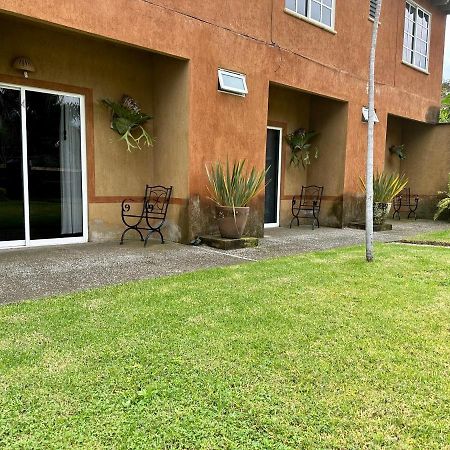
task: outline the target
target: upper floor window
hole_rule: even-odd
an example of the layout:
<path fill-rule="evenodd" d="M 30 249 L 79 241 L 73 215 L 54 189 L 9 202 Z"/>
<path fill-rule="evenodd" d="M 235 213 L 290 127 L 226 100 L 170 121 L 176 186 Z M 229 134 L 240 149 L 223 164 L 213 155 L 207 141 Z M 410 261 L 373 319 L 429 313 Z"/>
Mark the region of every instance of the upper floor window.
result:
<path fill-rule="evenodd" d="M 428 71 L 429 52 L 430 32 L 431 15 L 414 3 L 410 2 L 406 2 L 405 13 L 404 39 L 403 48 L 403 61 L 425 71 Z"/>
<path fill-rule="evenodd" d="M 376 10 L 377 2 L 376 0 L 370 0 L 369 9 L 369 16 L 371 19 L 375 19 Z"/>
<path fill-rule="evenodd" d="M 334 25 L 334 6 L 335 0 L 285 0 L 285 8 L 291 11 L 312 20 L 332 29 Z"/>

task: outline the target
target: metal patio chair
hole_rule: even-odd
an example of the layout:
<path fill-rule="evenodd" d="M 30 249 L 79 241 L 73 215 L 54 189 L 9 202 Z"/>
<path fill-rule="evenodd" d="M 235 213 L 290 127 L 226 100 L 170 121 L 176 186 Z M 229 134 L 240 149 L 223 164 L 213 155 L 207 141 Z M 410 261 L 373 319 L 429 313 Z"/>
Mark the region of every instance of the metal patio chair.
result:
<path fill-rule="evenodd" d="M 145 247 L 149 238 L 152 233 L 158 233 L 161 239 L 161 243 L 164 244 L 164 240 L 161 228 L 165 222 L 168 207 L 173 187 L 165 187 L 160 185 L 154 186 L 146 185 L 142 206 L 142 210 L 135 213 L 132 210 L 132 201 L 128 199 L 123 200 L 121 210 L 121 218 L 126 227 L 120 239 L 120 244 L 123 244 L 125 234 L 130 230 L 136 230 L 143 242 Z M 146 232 L 145 239 L 142 232 Z"/>
<path fill-rule="evenodd" d="M 312 219 L 312 229 L 314 229 L 316 223 L 318 228 L 320 227 L 319 216 L 323 191 L 324 187 L 322 186 L 311 185 L 309 186 L 302 186 L 301 192 L 300 196 L 294 196 L 292 200 L 292 211 L 293 217 L 290 223 L 290 228 L 292 227 L 292 223 L 296 220 L 299 227 L 299 218 L 305 218 Z"/>
<path fill-rule="evenodd" d="M 398 220 L 400 220 L 400 211 L 408 211 L 408 215 L 407 218 L 409 219 L 411 215 L 414 215 L 414 219 L 417 220 L 416 210 L 417 210 L 419 202 L 419 195 L 411 195 L 410 188 L 404 188 L 399 195 L 396 196 L 393 201 L 394 212 L 392 217 L 393 219 L 397 216 Z"/>

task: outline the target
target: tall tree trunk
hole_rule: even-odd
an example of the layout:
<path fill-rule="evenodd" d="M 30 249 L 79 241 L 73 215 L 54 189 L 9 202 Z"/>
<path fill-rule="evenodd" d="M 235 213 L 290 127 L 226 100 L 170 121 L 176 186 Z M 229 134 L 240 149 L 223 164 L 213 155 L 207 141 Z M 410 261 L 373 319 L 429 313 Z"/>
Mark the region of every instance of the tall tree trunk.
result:
<path fill-rule="evenodd" d="M 373 244 L 373 170 L 374 160 L 373 156 L 374 152 L 374 135 L 375 113 L 374 109 L 375 93 L 375 66 L 376 48 L 380 15 L 381 12 L 382 0 L 377 0 L 376 10 L 375 15 L 372 32 L 372 39 L 370 52 L 369 71 L 369 78 L 368 129 L 367 159 L 366 164 L 366 216 L 365 220 L 366 226 L 366 258 L 368 262 L 372 262 L 374 257 Z"/>

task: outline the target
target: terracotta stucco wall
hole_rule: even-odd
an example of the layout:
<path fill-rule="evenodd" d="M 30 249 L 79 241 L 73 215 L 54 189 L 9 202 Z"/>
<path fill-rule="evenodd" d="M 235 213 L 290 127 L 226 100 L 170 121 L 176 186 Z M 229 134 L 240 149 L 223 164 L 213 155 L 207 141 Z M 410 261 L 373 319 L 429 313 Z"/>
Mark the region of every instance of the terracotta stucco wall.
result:
<path fill-rule="evenodd" d="M 99 36 L 110 41 L 122 42 L 137 47 L 189 59 L 188 124 L 189 195 L 204 198 L 206 181 L 204 164 L 227 156 L 247 158 L 260 168 L 264 167 L 269 85 L 275 83 L 306 92 L 341 100 L 348 103 L 345 158 L 343 174 L 344 222 L 353 215 L 355 201 L 358 197 L 358 177 L 364 172 L 367 126 L 361 122 L 361 107 L 367 103 L 367 70 L 371 23 L 368 19 L 368 2 L 357 0 L 338 1 L 336 11 L 336 35 L 285 13 L 283 0 L 266 0 L 243 2 L 230 0 L 218 6 L 214 2 L 159 0 L 156 4 L 134 0 L 78 0 L 76 4 L 70 1 L 38 0 L 31 2 L 0 0 L 0 9 L 37 20 Z M 401 63 L 404 0 L 384 2 L 378 54 L 378 74 L 376 92 L 376 106 L 380 122 L 376 128 L 376 164 L 382 167 L 385 159 L 385 144 L 388 113 L 420 121 L 433 121 L 438 105 L 442 65 L 445 16 L 425 0 L 418 1 L 433 14 L 429 76 Z M 222 67 L 246 73 L 250 93 L 245 99 L 217 92 L 217 67 Z M 256 202 L 254 223 L 262 223 L 262 195 Z"/>

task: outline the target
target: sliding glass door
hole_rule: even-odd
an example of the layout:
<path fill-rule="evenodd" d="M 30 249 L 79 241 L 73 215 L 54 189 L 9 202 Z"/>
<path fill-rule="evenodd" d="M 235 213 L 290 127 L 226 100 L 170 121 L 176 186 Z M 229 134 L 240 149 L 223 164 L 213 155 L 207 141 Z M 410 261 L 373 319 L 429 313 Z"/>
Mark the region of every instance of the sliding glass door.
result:
<path fill-rule="evenodd" d="M 0 86 L 0 246 L 39 245 L 75 242 L 85 242 L 87 238 L 87 219 L 86 215 L 84 107 L 82 96 L 34 89 Z"/>

